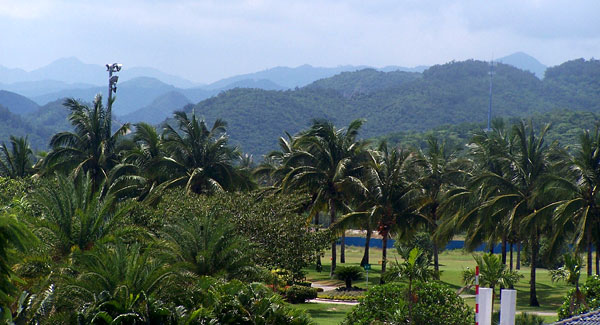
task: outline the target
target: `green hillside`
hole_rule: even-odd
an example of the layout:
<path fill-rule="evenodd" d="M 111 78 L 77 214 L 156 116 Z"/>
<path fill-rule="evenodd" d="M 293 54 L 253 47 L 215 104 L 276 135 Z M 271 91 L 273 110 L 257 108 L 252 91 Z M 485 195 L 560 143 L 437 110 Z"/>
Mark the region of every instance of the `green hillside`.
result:
<path fill-rule="evenodd" d="M 355 118 L 363 118 L 367 120 L 361 133 L 362 137 L 375 137 L 398 132 L 421 132 L 441 126 L 465 123 L 484 123 L 487 118 L 489 95 L 489 64 L 481 61 L 469 60 L 434 66 L 424 71 L 421 75 L 395 72 L 388 73 L 366 70 L 340 74 L 292 91 L 267 91 L 255 89 L 236 89 L 199 103 L 194 108 L 197 114 L 204 116 L 209 122 L 221 117 L 230 123 L 229 129 L 232 141 L 240 145 L 244 151 L 260 155 L 277 147 L 276 139 L 286 131 L 293 133 L 306 126 L 312 118 L 327 117 L 337 125 L 345 125 Z M 574 60 L 549 69 L 544 80 L 538 79 L 533 73 L 521 70 L 509 65 L 499 64 L 494 68 L 493 91 L 493 115 L 506 118 L 524 117 L 560 109 L 600 112 L 600 73 L 595 73 L 600 66 L 599 60 Z"/>

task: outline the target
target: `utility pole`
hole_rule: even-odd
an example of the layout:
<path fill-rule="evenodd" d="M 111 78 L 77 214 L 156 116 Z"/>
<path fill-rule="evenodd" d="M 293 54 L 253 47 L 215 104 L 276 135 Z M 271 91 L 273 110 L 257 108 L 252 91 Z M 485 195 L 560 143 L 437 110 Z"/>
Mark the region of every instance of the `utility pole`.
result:
<path fill-rule="evenodd" d="M 118 76 L 114 75 L 113 77 L 113 73 L 119 72 L 122 68 L 122 64 L 115 63 L 111 64 L 106 64 L 107 71 L 109 72 L 109 76 L 108 97 L 107 108 L 110 109 L 111 103 L 112 95 L 113 91 L 115 94 L 117 89 L 116 85 L 118 80 Z"/>
<path fill-rule="evenodd" d="M 492 97 L 493 77 L 494 72 L 493 69 L 494 64 L 493 59 L 490 63 L 490 69 L 489 73 L 490 77 L 489 86 L 489 105 L 488 114 L 487 127 L 484 131 L 489 132 L 493 129 L 491 129 L 492 103 Z"/>

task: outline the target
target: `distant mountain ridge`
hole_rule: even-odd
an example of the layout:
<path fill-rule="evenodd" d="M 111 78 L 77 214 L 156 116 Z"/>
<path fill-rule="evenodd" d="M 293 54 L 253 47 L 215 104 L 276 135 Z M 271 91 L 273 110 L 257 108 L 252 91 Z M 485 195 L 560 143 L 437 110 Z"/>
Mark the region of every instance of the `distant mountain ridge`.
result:
<path fill-rule="evenodd" d="M 522 70 L 529 71 L 533 73 L 540 79 L 544 78 L 544 74 L 548 66 L 546 66 L 533 57 L 523 52 L 517 52 L 510 55 L 497 59 L 496 61 L 514 66 Z"/>

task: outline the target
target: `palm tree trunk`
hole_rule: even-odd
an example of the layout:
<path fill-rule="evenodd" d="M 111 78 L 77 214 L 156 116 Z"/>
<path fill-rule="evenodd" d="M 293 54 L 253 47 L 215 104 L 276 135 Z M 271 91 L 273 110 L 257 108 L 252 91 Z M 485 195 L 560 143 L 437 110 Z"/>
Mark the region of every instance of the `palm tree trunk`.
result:
<path fill-rule="evenodd" d="M 335 271 L 337 259 L 336 256 L 336 244 L 337 240 L 334 240 L 332 243 L 331 262 L 330 277 L 333 277 Z M 335 206 L 332 198 L 329 200 L 330 212 L 330 224 L 333 225 L 335 221 Z"/>
<path fill-rule="evenodd" d="M 503 236 L 502 241 L 502 249 L 501 247 L 502 253 L 502 261 L 503 265 L 506 265 L 507 257 L 507 243 L 506 236 Z"/>
<path fill-rule="evenodd" d="M 510 271 L 513 271 L 513 244 L 511 241 L 510 246 Z"/>
<path fill-rule="evenodd" d="M 340 263 L 345 263 L 345 240 L 346 238 L 345 233 L 345 229 L 342 234 L 341 241 L 341 246 L 340 259 Z"/>
<path fill-rule="evenodd" d="M 521 241 L 518 241 L 517 244 L 517 255 L 516 266 L 516 270 L 520 270 L 521 264 Z"/>
<path fill-rule="evenodd" d="M 600 256 L 597 254 L 600 253 L 600 241 L 596 243 L 596 275 L 600 275 Z"/>
<path fill-rule="evenodd" d="M 316 271 L 321 272 L 322 270 L 321 253 L 319 252 L 317 252 L 316 257 Z M 315 226 L 315 231 L 318 232 L 319 230 L 319 214 L 318 212 L 315 216 L 315 222 L 314 220 Z"/>
<path fill-rule="evenodd" d="M 369 264 L 369 251 L 371 235 L 372 232 L 369 225 L 367 228 L 367 229 L 364 253 L 360 264 L 363 268 L 365 266 L 363 265 Z"/>
<path fill-rule="evenodd" d="M 386 270 L 387 258 L 387 249 L 388 235 L 387 231 L 383 234 L 382 245 L 382 267 L 381 271 L 380 284 L 384 284 L 385 283 L 383 275 L 384 274 Z"/>
<path fill-rule="evenodd" d="M 539 307 L 539 303 L 537 298 L 536 289 L 536 266 L 538 257 L 539 249 L 539 241 L 538 243 L 539 236 L 537 226 L 534 230 L 534 235 L 530 242 L 531 252 L 531 258 L 530 293 L 530 306 L 535 307 Z"/>
<path fill-rule="evenodd" d="M 592 252 L 593 245 L 592 244 L 592 239 L 591 235 L 592 235 L 591 231 L 591 227 L 588 227 L 586 231 L 587 247 L 587 275 L 588 277 L 592 276 L 593 265 Z"/>
<path fill-rule="evenodd" d="M 434 241 L 433 245 L 434 263 L 435 278 L 438 280 L 439 280 L 439 252 L 437 244 Z"/>

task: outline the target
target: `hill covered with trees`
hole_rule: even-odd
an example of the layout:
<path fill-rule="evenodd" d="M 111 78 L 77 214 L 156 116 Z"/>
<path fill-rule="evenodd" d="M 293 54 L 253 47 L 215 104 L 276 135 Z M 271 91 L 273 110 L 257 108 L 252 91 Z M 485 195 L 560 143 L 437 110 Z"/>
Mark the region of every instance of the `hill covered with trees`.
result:
<path fill-rule="evenodd" d="M 489 101 L 489 64 L 482 61 L 469 60 L 433 66 L 422 73 L 391 72 L 385 73 L 367 69 L 355 72 L 348 72 L 315 82 L 303 88 L 285 91 L 269 91 L 258 89 L 233 89 L 201 102 L 187 109 L 211 121 L 221 118 L 229 122 L 232 142 L 241 146 L 242 150 L 259 156 L 275 148 L 277 144 L 275 140 L 285 132 L 294 133 L 305 127 L 315 118 L 328 118 L 337 124 L 344 125 L 357 118 L 365 118 L 366 122 L 362 133 L 362 137 L 376 137 L 399 132 L 421 132 L 445 125 L 468 123 L 481 123 L 486 121 Z M 560 109 L 600 112 L 600 74 L 594 72 L 600 69 L 600 61 L 579 59 L 548 69 L 543 80 L 538 79 L 533 73 L 521 70 L 509 65 L 499 64 L 494 67 L 493 86 L 493 115 L 497 117 L 523 118 Z"/>

